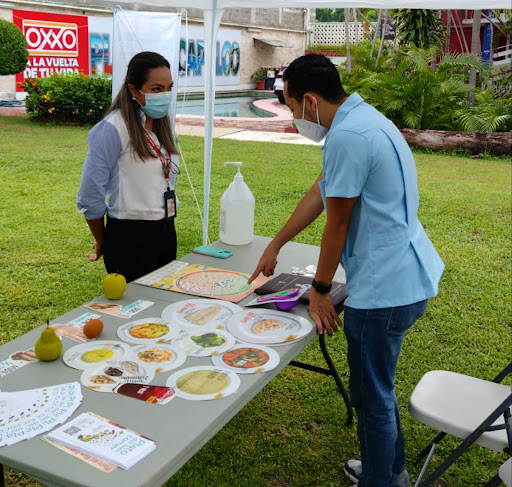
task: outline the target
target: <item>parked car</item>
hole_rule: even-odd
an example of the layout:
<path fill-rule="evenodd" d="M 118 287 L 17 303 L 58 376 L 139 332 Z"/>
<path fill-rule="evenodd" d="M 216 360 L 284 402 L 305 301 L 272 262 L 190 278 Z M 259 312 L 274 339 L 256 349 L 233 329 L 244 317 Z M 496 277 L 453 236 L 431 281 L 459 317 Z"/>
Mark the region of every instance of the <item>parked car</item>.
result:
<path fill-rule="evenodd" d="M 276 76 L 276 78 L 274 84 L 274 93 L 277 97 L 280 103 L 285 103 L 285 100 L 283 92 L 284 88 L 283 74 L 286 68 L 283 68 Z"/>

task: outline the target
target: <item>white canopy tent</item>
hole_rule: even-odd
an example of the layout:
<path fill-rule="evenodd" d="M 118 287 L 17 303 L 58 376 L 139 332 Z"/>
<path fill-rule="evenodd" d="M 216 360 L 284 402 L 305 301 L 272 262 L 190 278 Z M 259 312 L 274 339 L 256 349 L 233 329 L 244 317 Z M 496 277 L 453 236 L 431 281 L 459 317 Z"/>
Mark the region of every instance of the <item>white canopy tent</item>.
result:
<path fill-rule="evenodd" d="M 360 8 L 387 9 L 400 8 L 423 9 L 436 9 L 440 10 L 453 9 L 467 10 L 482 9 L 511 9 L 511 0 L 345 0 L 341 1 L 327 0 L 189 0 L 142 0 L 137 3 L 142 11 L 145 7 L 175 7 L 198 8 L 204 10 L 204 21 L 205 37 L 204 41 L 205 55 L 205 131 L 204 154 L 204 182 L 203 245 L 207 245 L 209 212 L 210 179 L 213 132 L 213 121 L 215 94 L 215 69 L 214 48 L 216 41 L 216 35 L 220 24 L 224 9 L 232 7 L 247 8 Z M 117 6 L 120 0 L 98 0 L 101 5 L 111 5 L 113 9 Z M 86 0 L 89 5 L 95 4 L 95 0 Z M 57 3 L 69 3 L 62 0 L 53 0 Z"/>

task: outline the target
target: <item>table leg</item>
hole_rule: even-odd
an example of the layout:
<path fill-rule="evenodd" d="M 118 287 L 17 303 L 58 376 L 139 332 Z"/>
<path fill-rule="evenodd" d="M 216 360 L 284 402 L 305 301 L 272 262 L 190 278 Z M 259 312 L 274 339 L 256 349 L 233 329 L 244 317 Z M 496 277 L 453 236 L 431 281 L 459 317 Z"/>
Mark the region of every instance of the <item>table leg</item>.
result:
<path fill-rule="evenodd" d="M 294 360 L 290 362 L 290 365 L 308 370 L 326 375 L 331 375 L 333 377 L 346 405 L 347 413 L 347 425 L 350 426 L 353 424 L 353 412 L 349 396 L 344 386 L 337 370 L 331 358 L 325 343 L 325 339 L 324 334 L 319 335 L 320 348 L 329 369 L 318 367 L 313 365 L 300 362 Z"/>
<path fill-rule="evenodd" d="M 5 487 L 4 478 L 4 468 L 3 464 L 0 464 L 0 487 Z"/>

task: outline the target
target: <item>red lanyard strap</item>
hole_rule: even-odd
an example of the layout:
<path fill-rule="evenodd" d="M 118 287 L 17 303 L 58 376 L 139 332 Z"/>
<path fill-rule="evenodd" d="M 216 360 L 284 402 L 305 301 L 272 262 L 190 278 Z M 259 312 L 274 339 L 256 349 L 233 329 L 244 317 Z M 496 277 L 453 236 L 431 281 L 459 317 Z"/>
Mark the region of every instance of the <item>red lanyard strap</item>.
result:
<path fill-rule="evenodd" d="M 169 175 L 171 164 L 171 155 L 169 151 L 167 151 L 167 158 L 164 157 L 159 149 L 153 140 L 146 131 L 144 133 L 149 143 L 160 159 L 161 161 L 165 179 L 167 180 L 169 179 Z"/>

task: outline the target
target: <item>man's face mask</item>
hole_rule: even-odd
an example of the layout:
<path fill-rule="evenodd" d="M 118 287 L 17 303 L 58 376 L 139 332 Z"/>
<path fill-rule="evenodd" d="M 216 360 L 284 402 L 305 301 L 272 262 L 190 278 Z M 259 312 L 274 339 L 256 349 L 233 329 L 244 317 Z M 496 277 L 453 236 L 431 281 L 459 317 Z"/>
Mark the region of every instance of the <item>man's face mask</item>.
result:
<path fill-rule="evenodd" d="M 319 118 L 318 107 L 318 103 L 316 103 L 316 114 L 317 118 L 317 122 L 312 122 L 304 119 L 305 105 L 305 97 L 303 103 L 303 110 L 302 119 L 294 119 L 294 123 L 300 135 L 309 139 L 315 142 L 321 142 L 326 136 L 329 130 L 325 127 L 320 124 Z M 315 97 L 315 102 L 317 102 Z"/>

